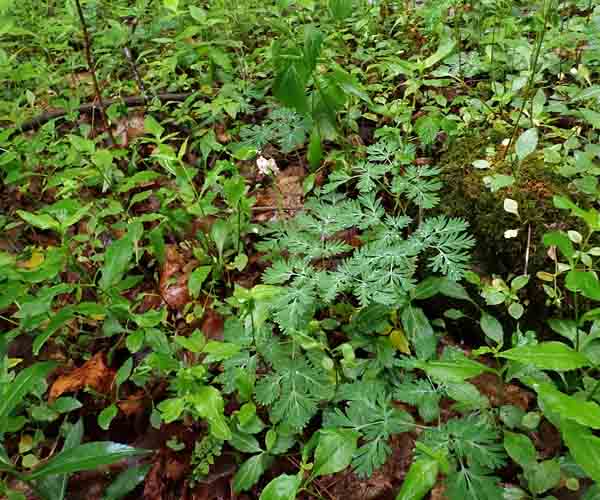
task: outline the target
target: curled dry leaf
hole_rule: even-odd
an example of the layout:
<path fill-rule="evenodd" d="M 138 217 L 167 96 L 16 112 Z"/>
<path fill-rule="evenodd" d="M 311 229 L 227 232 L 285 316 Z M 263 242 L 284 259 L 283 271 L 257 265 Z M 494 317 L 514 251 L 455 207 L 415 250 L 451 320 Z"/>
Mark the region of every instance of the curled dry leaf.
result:
<path fill-rule="evenodd" d="M 110 390 L 115 374 L 114 370 L 106 366 L 103 352 L 98 352 L 80 367 L 75 369 L 69 373 L 58 377 L 52 385 L 49 394 L 49 401 L 53 401 L 64 393 L 69 392 L 75 392 L 86 387 L 90 388 L 99 393 L 106 393 Z"/>

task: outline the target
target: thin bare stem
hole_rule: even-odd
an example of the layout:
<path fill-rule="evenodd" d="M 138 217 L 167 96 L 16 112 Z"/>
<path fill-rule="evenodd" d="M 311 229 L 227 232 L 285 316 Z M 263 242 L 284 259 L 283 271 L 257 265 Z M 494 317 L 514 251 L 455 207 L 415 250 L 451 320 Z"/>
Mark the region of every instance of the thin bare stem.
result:
<path fill-rule="evenodd" d="M 91 51 L 91 46 L 89 34 L 81 5 L 80 0 L 74 0 L 76 5 L 81 25 L 84 38 L 84 50 L 89 70 L 91 74 L 95 93 L 99 106 L 105 129 L 108 135 L 110 146 L 114 146 L 115 140 L 107 118 L 106 109 L 104 105 L 97 78 L 95 68 L 93 57 Z"/>

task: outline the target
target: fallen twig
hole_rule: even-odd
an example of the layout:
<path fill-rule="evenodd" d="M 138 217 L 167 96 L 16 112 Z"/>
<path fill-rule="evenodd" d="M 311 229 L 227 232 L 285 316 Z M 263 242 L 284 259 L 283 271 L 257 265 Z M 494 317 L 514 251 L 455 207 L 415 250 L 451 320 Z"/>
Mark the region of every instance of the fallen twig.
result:
<path fill-rule="evenodd" d="M 15 128 L 14 132 L 15 134 L 37 129 L 52 119 L 59 118 L 69 113 L 70 110 L 60 109 L 45 112 Z M 104 103 L 107 106 L 117 103 L 121 103 L 129 107 L 141 106 L 145 104 L 145 100 L 141 95 L 105 100 Z M 194 93 L 188 92 L 186 93 L 162 93 L 155 96 L 162 102 L 183 102 Z M 98 102 L 91 102 L 81 105 L 78 109 L 79 113 L 94 112 L 100 110 Z"/>

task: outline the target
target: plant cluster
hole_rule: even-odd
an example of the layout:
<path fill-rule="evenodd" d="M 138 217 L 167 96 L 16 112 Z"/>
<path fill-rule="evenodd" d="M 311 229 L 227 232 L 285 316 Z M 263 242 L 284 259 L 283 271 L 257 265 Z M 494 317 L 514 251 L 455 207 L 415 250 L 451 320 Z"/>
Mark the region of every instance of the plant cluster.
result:
<path fill-rule="evenodd" d="M 70 498 L 81 473 L 111 466 L 99 479 L 105 499 L 156 497 L 171 488 L 183 498 L 224 479 L 233 493 L 266 500 L 330 498 L 341 477 L 351 485 L 339 498 L 388 473 L 381 495 L 410 500 L 441 494 L 450 499 L 553 499 L 566 489 L 588 500 L 600 495 L 600 314 L 599 243 L 600 87 L 600 6 L 596 0 L 451 0 L 418 2 L 343 0 L 216 1 L 202 7 L 187 0 L 0 2 L 0 123 L 0 331 L 0 494 L 10 500 Z M 475 262 L 487 242 L 473 231 L 480 213 L 458 218 L 446 204 L 448 174 L 440 155 L 477 134 L 486 146 L 460 167 L 459 177 L 477 179 L 476 191 L 492 195 L 499 209 L 496 230 L 505 245 L 523 249 L 521 260 L 506 264 L 511 271 L 500 276 L 492 263 Z M 532 218 L 549 201 L 564 219 Z M 554 176 L 560 189 L 548 191 L 541 174 Z"/>

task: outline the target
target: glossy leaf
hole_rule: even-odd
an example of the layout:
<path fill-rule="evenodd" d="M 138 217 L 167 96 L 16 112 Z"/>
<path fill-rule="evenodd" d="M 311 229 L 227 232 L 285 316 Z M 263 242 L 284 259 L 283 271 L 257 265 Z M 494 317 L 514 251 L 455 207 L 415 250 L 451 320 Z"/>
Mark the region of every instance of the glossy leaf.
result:
<path fill-rule="evenodd" d="M 559 415 L 564 420 L 572 420 L 582 425 L 596 429 L 600 429 L 600 406 L 595 402 L 568 395 L 558 391 L 551 383 L 541 383 L 537 382 L 531 385 L 537 393 L 540 405 L 544 411 Z"/>
<path fill-rule="evenodd" d="M 353 430 L 347 429 L 324 429 L 319 432 L 319 437 L 314 457 L 313 476 L 319 476 L 337 473 L 349 466 L 356 450 L 359 433 Z"/>
<path fill-rule="evenodd" d="M 242 464 L 237 471 L 233 479 L 233 488 L 236 493 L 248 490 L 257 483 L 260 478 L 272 461 L 271 457 L 265 453 L 261 453 L 251 457 Z"/>
<path fill-rule="evenodd" d="M 49 373 L 55 368 L 56 363 L 52 362 L 39 362 L 20 371 L 10 385 L 10 389 L 0 401 L 0 432 L 4 431 L 7 418 L 28 393 L 39 383 L 44 380 Z"/>
<path fill-rule="evenodd" d="M 295 500 L 301 481 L 300 477 L 283 474 L 270 481 L 263 490 L 260 496 L 259 500 Z"/>
<path fill-rule="evenodd" d="M 125 445 L 112 442 L 89 442 L 61 452 L 33 471 L 30 477 L 32 479 L 36 479 L 56 474 L 70 473 L 87 470 L 93 470 L 104 465 L 108 465 L 125 458 L 147 454 L 148 450 L 138 449 Z"/>
<path fill-rule="evenodd" d="M 483 312 L 480 321 L 480 325 L 485 335 L 499 345 L 503 345 L 504 335 L 502 326 L 496 318 L 485 312 Z"/>
<path fill-rule="evenodd" d="M 567 371 L 587 366 L 591 363 L 584 355 L 574 350 L 561 342 L 553 341 L 539 343 L 535 345 L 526 345 L 513 348 L 497 354 L 496 356 L 512 360 L 544 370 Z"/>
<path fill-rule="evenodd" d="M 106 490 L 103 500 L 118 500 L 130 493 L 144 480 L 152 465 L 148 464 L 149 465 L 139 465 L 128 468 L 119 474 L 114 481 L 110 484 Z"/>
<path fill-rule="evenodd" d="M 400 490 L 395 500 L 421 500 L 428 494 L 435 484 L 439 470 L 439 466 L 438 461 L 430 458 L 419 458 L 411 465 L 405 477 Z"/>
<path fill-rule="evenodd" d="M 560 426 L 563 437 L 568 448 L 578 465 L 596 482 L 600 483 L 600 437 L 595 436 L 590 429 L 571 421 L 562 421 Z"/>

